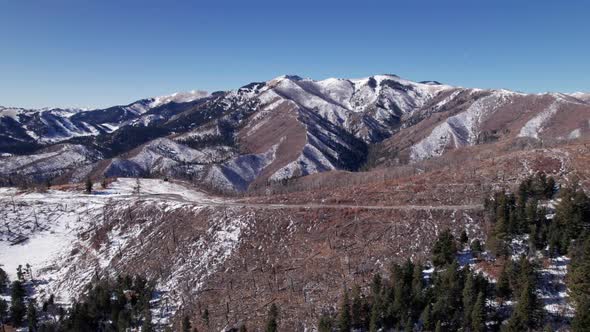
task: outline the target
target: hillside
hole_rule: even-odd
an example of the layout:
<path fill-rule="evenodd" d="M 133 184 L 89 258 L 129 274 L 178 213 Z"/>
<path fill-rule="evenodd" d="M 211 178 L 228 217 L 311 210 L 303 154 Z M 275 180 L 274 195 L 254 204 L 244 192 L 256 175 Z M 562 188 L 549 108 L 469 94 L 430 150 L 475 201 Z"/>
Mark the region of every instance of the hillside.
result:
<path fill-rule="evenodd" d="M 486 280 L 485 315 L 488 331 L 521 322 L 511 317 L 517 310 L 518 296 L 496 295 L 501 270 L 510 266 L 527 266 L 521 254 L 535 266 L 534 292 L 542 304 L 543 326 L 569 331 L 580 303 L 573 303 L 565 280 L 580 253 L 564 250 L 570 245 L 575 249 L 590 227 L 586 212 L 580 218 L 557 216 L 557 222 L 580 221 L 577 238 L 570 234 L 558 240 L 543 238 L 532 246 L 528 239 L 540 237 L 527 228 L 533 224 L 546 236 L 565 197 L 582 200 L 590 188 L 590 105 L 584 94 L 525 94 L 509 91 L 453 87 L 435 82 L 412 82 L 393 75 L 378 75 L 366 78 L 313 80 L 288 75 L 225 92 L 176 94 L 101 110 L 0 110 L 0 123 L 8 128 L 0 139 L 3 155 L 0 160 L 0 266 L 11 280 L 22 280 L 27 298 L 42 303 L 52 299 L 57 305 L 79 313 L 72 303 L 91 300 L 95 294 L 87 286 L 112 288 L 129 298 L 115 307 L 129 314 L 129 325 L 149 321 L 156 330 L 180 326 L 187 320 L 199 330 L 263 329 L 273 304 L 277 306 L 280 331 L 315 331 L 320 320 L 339 321 L 343 292 L 359 288 L 367 310 L 376 308 L 372 284 L 376 275 L 384 276 L 384 299 L 395 299 L 395 271 L 409 259 L 419 278 L 419 292 L 427 295 L 414 312 L 397 309 L 377 313 L 388 318 L 375 323 L 384 328 L 407 327 L 421 330 L 425 325 L 421 312 L 447 294 L 435 283 L 458 277 L 449 271 L 460 271 L 461 290 L 469 272 Z M 448 233 L 459 246 L 449 255 L 456 265 L 433 266 L 433 246 Z M 501 213 L 489 201 L 500 202 L 501 192 L 513 198 L 509 220 L 514 229 L 498 234 Z M 547 196 L 521 184 L 550 178 L 555 182 Z M 437 315 L 451 331 L 465 318 L 443 319 L 440 310 Z M 535 218 L 526 225 L 522 213 L 534 201 Z M 136 300 L 141 303 L 142 313 L 131 310 Z M 498 242 L 507 244 L 508 252 L 498 252 Z M 133 284 L 142 278 L 151 282 L 141 287 Z M 476 252 L 470 246 L 477 241 L 483 248 Z M 463 315 L 463 302 L 452 314 Z M 129 290 L 148 293 L 135 298 Z M 459 245 L 462 232 L 469 239 Z M 364 314 L 362 331 L 370 318 Z M 41 315 L 47 321 L 53 315 L 46 312 Z M 27 273 L 17 273 L 19 264 Z M 107 324 L 125 324 L 114 319 Z"/>
<path fill-rule="evenodd" d="M 224 192 L 241 192 L 306 175 L 336 170 L 352 171 L 386 165 L 405 165 L 440 156 L 454 149 L 483 144 L 556 144 L 587 137 L 589 130 L 590 107 L 585 94 L 525 94 L 503 90 L 486 90 L 454 87 L 430 81 L 417 83 L 392 75 L 378 75 L 360 79 L 328 79 L 317 81 L 296 76 L 282 76 L 266 82 L 252 83 L 236 90 L 208 94 L 200 91 L 146 99 L 124 106 L 117 106 L 101 110 L 43 110 L 1 109 L 0 124 L 3 134 L 0 138 L 0 148 L 5 166 L 0 172 L 3 179 L 28 177 L 60 183 L 75 183 L 86 177 L 97 179 L 118 176 L 164 176 L 188 180 Z M 57 144 L 69 160 L 77 158 L 78 164 L 63 163 L 48 170 L 43 165 L 35 166 L 36 160 L 45 161 L 46 149 Z M 76 156 L 82 147 L 89 151 L 84 161 Z M 30 155 L 28 164 L 23 165 L 22 155 Z"/>

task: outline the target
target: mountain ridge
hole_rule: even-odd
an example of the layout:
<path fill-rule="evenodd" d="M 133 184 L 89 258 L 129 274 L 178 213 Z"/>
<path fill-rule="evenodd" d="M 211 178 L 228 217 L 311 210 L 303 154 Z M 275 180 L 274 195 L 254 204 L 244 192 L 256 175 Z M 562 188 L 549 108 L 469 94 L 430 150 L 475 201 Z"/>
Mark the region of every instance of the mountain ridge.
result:
<path fill-rule="evenodd" d="M 192 180 L 222 191 L 244 191 L 254 186 L 332 170 L 357 170 L 364 166 L 375 151 L 382 156 L 374 164 L 403 164 L 438 157 L 451 149 L 501 140 L 553 140 L 574 139 L 587 135 L 589 123 L 584 123 L 590 108 L 585 94 L 564 94 L 560 93 L 528 94 L 502 89 L 481 89 L 457 87 L 434 81 L 415 82 L 389 74 L 354 79 L 334 78 L 315 80 L 294 75 L 283 75 L 264 82 L 254 82 L 237 89 L 210 93 L 199 90 L 143 99 L 129 104 L 102 109 L 84 110 L 43 109 L 29 113 L 22 109 L 0 108 L 0 151 L 8 165 L 20 165 L 17 155 L 33 155 L 47 146 L 64 143 L 66 147 L 85 146 L 90 157 L 82 167 L 64 166 L 48 172 L 67 182 L 90 176 L 96 178 L 119 176 L 169 176 Z M 12 174 L 33 175 L 41 180 L 49 174 L 27 174 L 21 166 L 5 167 L 4 176 Z"/>

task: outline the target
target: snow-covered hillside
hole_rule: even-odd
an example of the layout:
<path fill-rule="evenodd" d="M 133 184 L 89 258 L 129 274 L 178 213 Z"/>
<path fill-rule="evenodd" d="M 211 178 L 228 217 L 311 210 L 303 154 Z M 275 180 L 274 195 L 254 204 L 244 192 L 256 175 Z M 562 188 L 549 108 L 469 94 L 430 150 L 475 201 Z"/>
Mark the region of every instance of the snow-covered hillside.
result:
<path fill-rule="evenodd" d="M 127 122 L 155 108 L 172 103 L 188 103 L 208 96 L 208 92 L 195 90 L 192 91 L 145 99 L 123 106 L 116 106 L 105 109 L 68 109 L 52 108 L 34 109 L 12 108 L 0 107 L 0 128 L 5 139 L 11 139 L 21 141 L 27 141 L 45 144 L 58 142 L 81 136 L 95 136 L 101 134 L 113 132 Z"/>
<path fill-rule="evenodd" d="M 502 90 L 486 90 L 455 87 L 432 81 L 415 82 L 392 75 L 378 75 L 356 79 L 331 78 L 316 80 L 286 75 L 264 82 L 252 83 L 235 90 L 210 94 L 197 90 L 141 100 L 131 104 L 98 110 L 59 109 L 29 110 L 0 108 L 0 151 L 3 155 L 0 176 L 6 177 L 10 174 L 29 175 L 42 179 L 59 177 L 62 182 L 77 182 L 89 177 L 163 175 L 201 182 L 221 190 L 242 191 L 271 182 L 332 170 L 356 170 L 363 166 L 374 144 L 384 143 L 389 152 L 381 154 L 382 160 L 395 159 L 399 162 L 415 162 L 439 156 L 452 149 L 505 139 L 566 140 L 584 138 L 590 131 L 590 105 L 585 94 L 525 94 Z M 55 164 L 47 153 L 47 147 L 66 140 L 69 153 Z"/>
<path fill-rule="evenodd" d="M 139 200 L 147 204 L 164 204 L 167 209 L 176 209 L 188 203 L 205 205 L 223 202 L 219 199 L 212 198 L 201 192 L 189 189 L 183 185 L 151 179 L 140 179 L 139 196 L 136 190 L 137 183 L 135 179 L 122 178 L 111 184 L 107 189 L 97 189 L 90 195 L 77 191 L 50 190 L 43 193 L 21 192 L 14 188 L 0 188 L 0 266 L 8 273 L 11 279 L 15 279 L 17 266 L 31 264 L 38 287 L 39 297 L 47 296 L 49 292 L 60 295 L 62 301 L 68 301 L 73 294 L 87 283 L 92 276 L 93 270 L 77 270 L 72 258 L 87 259 L 75 255 L 81 250 L 89 250 L 87 254 L 93 252 L 90 248 L 91 244 L 84 242 L 87 233 L 105 222 L 105 214 L 108 210 L 115 211 L 119 209 L 124 210 Z M 101 259 L 102 264 L 109 265 L 110 251 L 99 251 L 93 255 L 104 255 Z M 113 238 L 111 242 L 115 248 L 115 241 L 120 244 L 125 240 Z M 76 270 L 76 278 L 64 276 Z"/>

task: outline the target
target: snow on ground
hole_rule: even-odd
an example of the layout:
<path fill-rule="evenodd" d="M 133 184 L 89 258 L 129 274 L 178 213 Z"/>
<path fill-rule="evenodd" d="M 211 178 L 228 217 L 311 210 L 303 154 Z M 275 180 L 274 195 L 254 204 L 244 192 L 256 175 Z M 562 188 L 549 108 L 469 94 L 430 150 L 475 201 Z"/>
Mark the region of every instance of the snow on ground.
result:
<path fill-rule="evenodd" d="M 50 282 L 58 277 L 52 273 L 54 260 L 61 256 L 68 256 L 73 242 L 77 239 L 79 234 L 87 230 L 102 219 L 103 207 L 115 200 L 129 201 L 138 199 L 134 192 L 137 179 L 121 178 L 111 184 L 106 190 L 96 190 L 91 196 L 78 191 L 66 191 L 50 190 L 44 193 L 28 192 L 19 192 L 14 188 L 0 188 L 0 265 L 9 275 L 11 279 L 15 279 L 17 265 L 31 264 L 35 278 Z M 165 199 L 187 203 L 220 203 L 220 199 L 208 197 L 205 193 L 189 189 L 181 184 L 168 182 L 156 179 L 140 179 L 140 198 L 146 200 L 158 200 Z"/>
<path fill-rule="evenodd" d="M 159 325 L 166 325 L 169 319 L 178 310 L 182 308 L 185 301 L 190 301 L 188 297 L 198 297 L 207 278 L 217 271 L 239 245 L 242 237 L 253 223 L 253 214 L 232 216 L 218 214 L 212 217 L 213 222 L 207 230 L 206 234 L 190 246 L 190 254 L 178 258 L 173 264 L 173 276 L 158 287 L 161 293 L 158 299 L 159 307 L 154 310 L 153 321 Z M 181 295 L 176 291 L 183 288 Z M 186 280 L 191 280 L 191 284 L 185 283 Z"/>
<path fill-rule="evenodd" d="M 560 100 L 558 99 L 550 105 L 548 109 L 540 113 L 528 121 L 521 129 L 517 137 L 526 137 L 539 138 L 539 135 L 542 131 L 545 124 L 558 112 L 558 108 Z"/>
<path fill-rule="evenodd" d="M 189 188 L 179 182 L 170 182 L 157 179 L 139 179 L 140 183 L 140 196 L 145 199 L 149 198 L 152 196 L 178 195 L 183 199 L 195 203 L 216 203 L 223 202 L 223 198 L 214 197 L 210 196 L 204 192 Z M 134 195 L 137 184 L 137 179 L 131 178 L 119 178 L 117 181 L 109 185 L 108 189 L 98 193 L 104 193 L 108 195 Z"/>
<path fill-rule="evenodd" d="M 76 237 L 76 233 L 88 225 L 88 220 L 94 216 L 97 208 L 101 207 L 103 199 L 96 199 L 91 196 L 84 197 L 72 193 L 57 191 L 50 191 L 46 193 L 36 193 L 18 194 L 15 189 L 0 191 L 0 254 L 0 264 L 13 280 L 16 276 L 16 269 L 18 265 L 32 264 L 34 271 L 42 269 L 50 259 L 58 253 Z"/>
<path fill-rule="evenodd" d="M 417 161 L 442 155 L 447 148 L 457 148 L 473 144 L 476 142 L 479 132 L 479 126 L 492 114 L 500 107 L 505 104 L 513 93 L 508 91 L 498 90 L 489 95 L 476 100 L 466 111 L 450 117 L 434 128 L 430 134 L 412 147 L 410 157 L 412 161 Z"/>
<path fill-rule="evenodd" d="M 565 256 L 560 256 L 549 260 L 550 265 L 540 270 L 540 297 L 544 304 L 545 310 L 556 317 L 573 317 L 574 313 L 574 309 L 568 302 L 568 297 L 567 288 L 565 284 L 565 279 L 567 272 L 567 267 L 571 260 Z"/>

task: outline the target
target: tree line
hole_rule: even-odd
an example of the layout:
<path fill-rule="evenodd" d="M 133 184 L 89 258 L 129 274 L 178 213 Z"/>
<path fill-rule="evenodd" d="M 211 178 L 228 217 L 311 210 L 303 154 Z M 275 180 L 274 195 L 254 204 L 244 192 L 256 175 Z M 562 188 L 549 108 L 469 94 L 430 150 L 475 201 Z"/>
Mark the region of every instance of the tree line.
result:
<path fill-rule="evenodd" d="M 426 266 L 409 261 L 391 266 L 386 277 L 376 273 L 368 290 L 363 293 L 359 285 L 343 289 L 337 315 L 323 314 L 319 319 L 317 327 L 320 332 L 337 331 L 465 331 L 520 331 L 553 330 L 554 326 L 546 320 L 546 313 L 537 292 L 539 281 L 540 258 L 552 258 L 566 254 L 572 257 L 566 280 L 569 290 L 570 304 L 576 309 L 574 319 L 566 322 L 573 331 L 590 331 L 590 200 L 574 177 L 567 186 L 559 187 L 554 179 L 540 173 L 521 181 L 516 193 L 502 190 L 494 193 L 484 202 L 486 219 L 491 226 L 486 241 L 468 240 L 465 230 L 457 240 L 449 230 L 441 232 L 432 248 L 430 260 L 432 266 L 430 275 L 425 275 Z M 466 265 L 461 267 L 456 259 L 458 249 L 470 247 L 472 253 L 477 256 L 485 249 L 493 261 L 501 266 L 500 276 L 493 283 Z M 527 250 L 518 257 L 511 246 L 513 240 L 526 241 Z M 549 201 L 555 203 L 554 214 L 548 212 Z"/>

